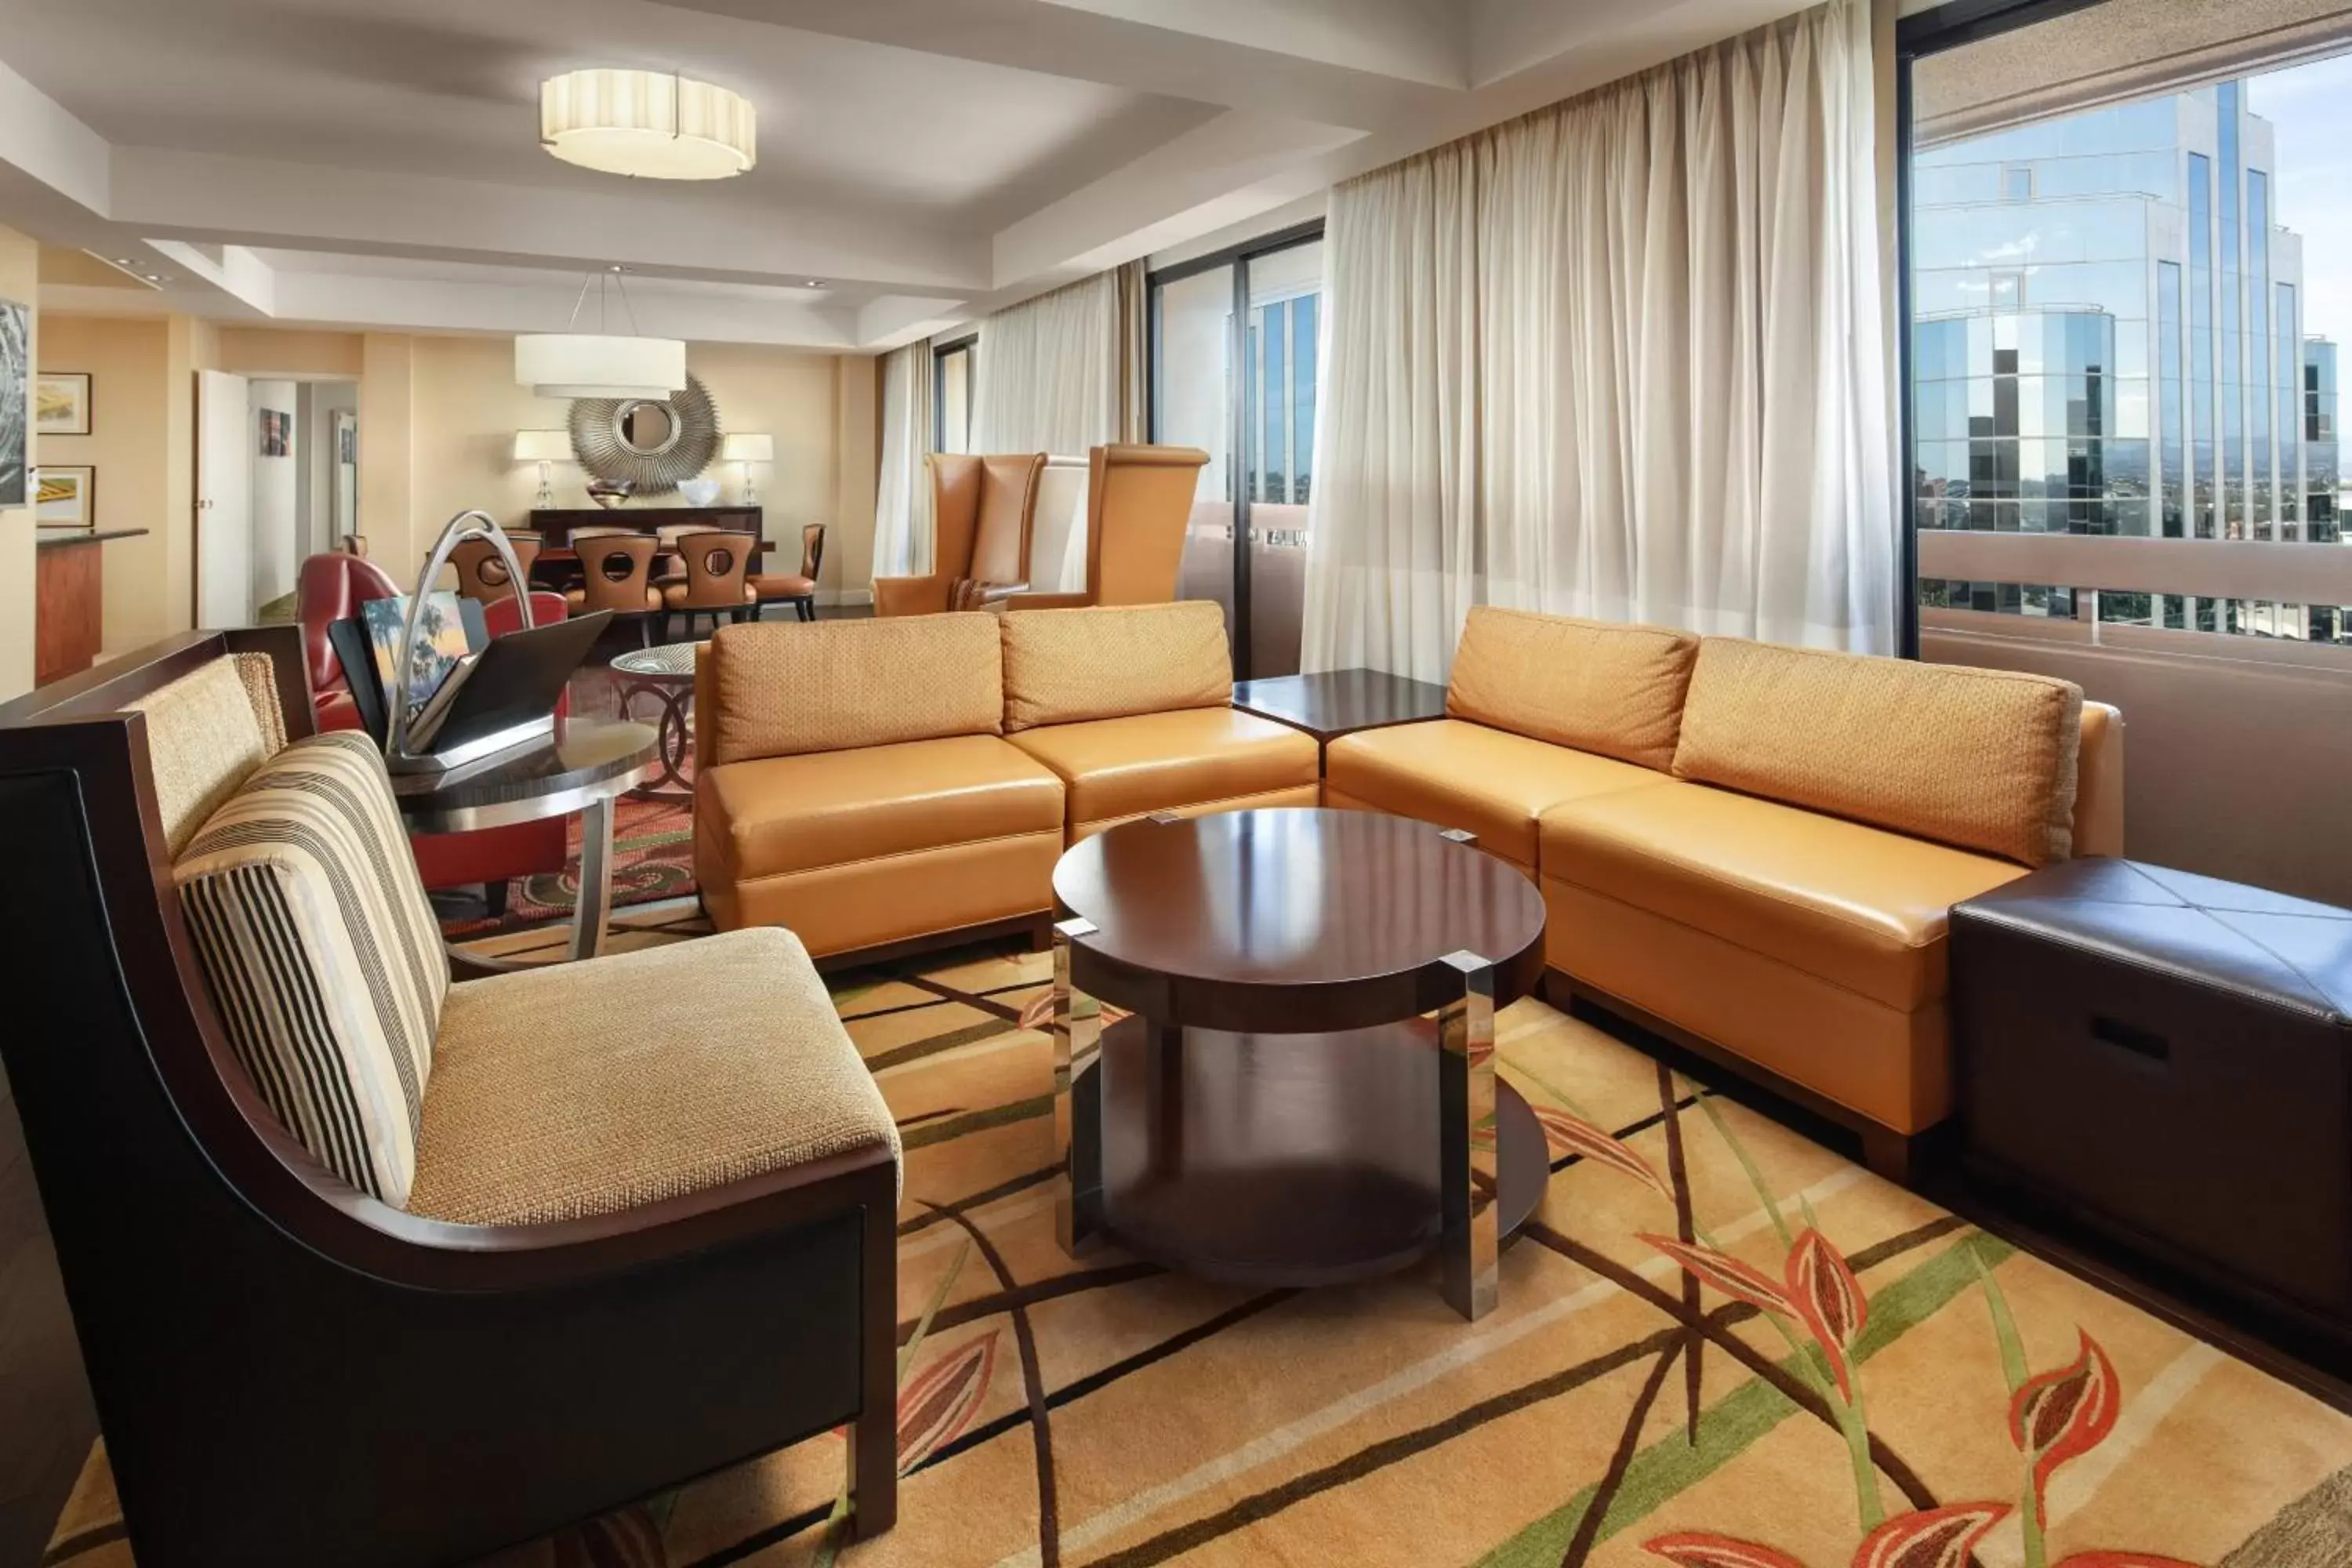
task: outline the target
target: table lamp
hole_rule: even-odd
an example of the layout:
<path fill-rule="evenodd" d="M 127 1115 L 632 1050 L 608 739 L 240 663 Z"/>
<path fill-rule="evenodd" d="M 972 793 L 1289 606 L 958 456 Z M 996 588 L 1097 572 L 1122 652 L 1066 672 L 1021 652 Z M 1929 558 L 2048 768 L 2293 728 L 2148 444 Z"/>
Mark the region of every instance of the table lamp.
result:
<path fill-rule="evenodd" d="M 532 506 L 539 510 L 551 510 L 556 503 L 551 482 L 551 465 L 555 462 L 572 460 L 573 453 L 567 430 L 517 430 L 514 440 L 513 460 L 517 465 L 535 461 L 539 466 L 540 485 Z"/>
<path fill-rule="evenodd" d="M 743 504 L 758 504 L 758 497 L 751 472 L 751 464 L 772 462 L 773 446 L 772 436 L 765 433 L 731 433 L 723 437 L 721 459 L 737 464 Z"/>

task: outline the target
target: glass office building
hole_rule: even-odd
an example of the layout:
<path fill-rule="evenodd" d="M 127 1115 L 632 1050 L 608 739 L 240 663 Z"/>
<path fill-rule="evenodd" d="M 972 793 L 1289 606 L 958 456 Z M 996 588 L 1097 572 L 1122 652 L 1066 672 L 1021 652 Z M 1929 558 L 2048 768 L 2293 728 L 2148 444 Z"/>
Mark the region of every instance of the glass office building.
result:
<path fill-rule="evenodd" d="M 2271 194 L 2273 128 L 2245 109 L 2242 84 L 2235 82 L 1924 147 L 1913 160 L 1913 386 L 1919 527 L 2219 539 L 2290 540 L 2333 536 L 2332 347 L 2323 372 L 2329 408 L 2325 526 L 2305 530 L 2313 504 L 2313 365 L 2300 322 L 2302 240 L 2277 222 Z"/>
<path fill-rule="evenodd" d="M 2305 473 L 2305 534 L 2312 542 L 2342 542 L 2336 497 L 2339 477 L 2336 427 L 2336 344 L 2324 337 L 2306 337 L 2303 346 L 2303 431 Z"/>

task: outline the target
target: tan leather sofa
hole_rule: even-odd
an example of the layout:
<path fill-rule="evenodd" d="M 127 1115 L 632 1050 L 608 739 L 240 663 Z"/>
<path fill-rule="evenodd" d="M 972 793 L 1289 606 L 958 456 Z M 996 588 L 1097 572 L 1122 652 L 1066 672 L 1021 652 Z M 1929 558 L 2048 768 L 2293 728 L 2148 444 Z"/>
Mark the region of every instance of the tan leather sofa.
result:
<path fill-rule="evenodd" d="M 1052 913 L 1051 868 L 1068 842 L 1139 815 L 1317 803 L 1318 758 L 1311 737 L 1231 708 L 1232 678 L 1221 610 L 1212 603 L 1132 607 L 928 616 L 886 620 L 720 627 L 697 669 L 696 868 L 706 907 L 720 931 L 766 923 L 792 928 L 814 957 L 828 962 L 1026 927 L 1041 937 Z"/>
<path fill-rule="evenodd" d="M 1328 747 L 1326 804 L 1400 813 L 1465 829 L 1538 879 L 1549 908 L 1548 961 L 1571 988 L 1744 1069 L 1861 1131 L 1873 1166 L 1902 1177 L 1911 1139 L 1949 1114 L 1946 934 L 1950 906 L 2055 858 L 2122 852 L 2121 716 L 2056 680 L 1480 608 L 1471 613 L 1452 672 L 1447 719 L 1346 736 Z"/>

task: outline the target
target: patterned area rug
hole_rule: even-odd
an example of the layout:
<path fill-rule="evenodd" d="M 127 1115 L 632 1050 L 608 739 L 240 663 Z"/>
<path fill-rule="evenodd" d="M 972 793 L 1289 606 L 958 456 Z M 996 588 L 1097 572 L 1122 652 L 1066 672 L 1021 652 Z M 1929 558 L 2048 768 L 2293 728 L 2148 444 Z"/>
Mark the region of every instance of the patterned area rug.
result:
<path fill-rule="evenodd" d="M 691 801 L 623 796 L 615 806 L 613 902 L 615 910 L 695 894 L 698 889 L 693 868 L 693 823 Z M 571 822 L 567 864 L 562 871 L 516 879 L 509 884 L 507 912 L 502 919 L 461 918 L 443 921 L 444 934 L 453 940 L 468 940 L 494 933 L 570 921 L 578 896 L 580 873 L 580 827 L 576 817 Z"/>
<path fill-rule="evenodd" d="M 1684 1079 L 1592 1027 L 1528 1001 L 1503 1015 L 1502 1070 L 1540 1110 L 1556 1169 L 1538 1216 L 1504 1257 L 1500 1309 L 1474 1326 L 1450 1313 L 1425 1272 L 1343 1289 L 1248 1293 L 1190 1280 L 1109 1252 L 1070 1263 L 1053 1239 L 1048 1038 L 1033 1028 L 1048 961 L 1022 953 L 847 983 L 835 1000 L 904 1128 L 908 1159 L 901 1232 L 900 1525 L 838 1555 L 850 1563 L 1025 1568 L 1050 1564 L 1674 1564 L 1677 1568 L 2318 1568 L 2352 1563 L 2352 1420 Z M 500 1557 L 497 1568 L 829 1563 L 844 1447 L 828 1436 Z M 49 1562 L 100 1568 L 130 1563 L 101 1451 L 61 1521 Z"/>

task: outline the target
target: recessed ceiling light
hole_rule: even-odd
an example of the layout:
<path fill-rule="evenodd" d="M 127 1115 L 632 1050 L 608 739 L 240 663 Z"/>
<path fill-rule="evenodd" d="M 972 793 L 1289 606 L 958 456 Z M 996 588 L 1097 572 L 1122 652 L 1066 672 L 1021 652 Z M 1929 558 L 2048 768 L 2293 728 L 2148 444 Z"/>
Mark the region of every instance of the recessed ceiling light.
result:
<path fill-rule="evenodd" d="M 168 280 L 161 274 L 144 274 L 146 280 L 158 284 Z"/>
<path fill-rule="evenodd" d="M 822 279 L 805 279 L 804 286 L 811 289 L 819 289 L 825 286 Z"/>
<path fill-rule="evenodd" d="M 541 85 L 541 143 L 553 156 L 591 169 L 639 177 L 687 180 L 718 179 L 741 174 L 756 163 L 756 111 L 748 100 L 726 89 L 674 74 L 631 69 L 591 68 L 549 79 Z"/>
<path fill-rule="evenodd" d="M 113 258 L 115 264 L 126 267 L 134 267 L 136 263 L 133 258 L 127 257 Z"/>

